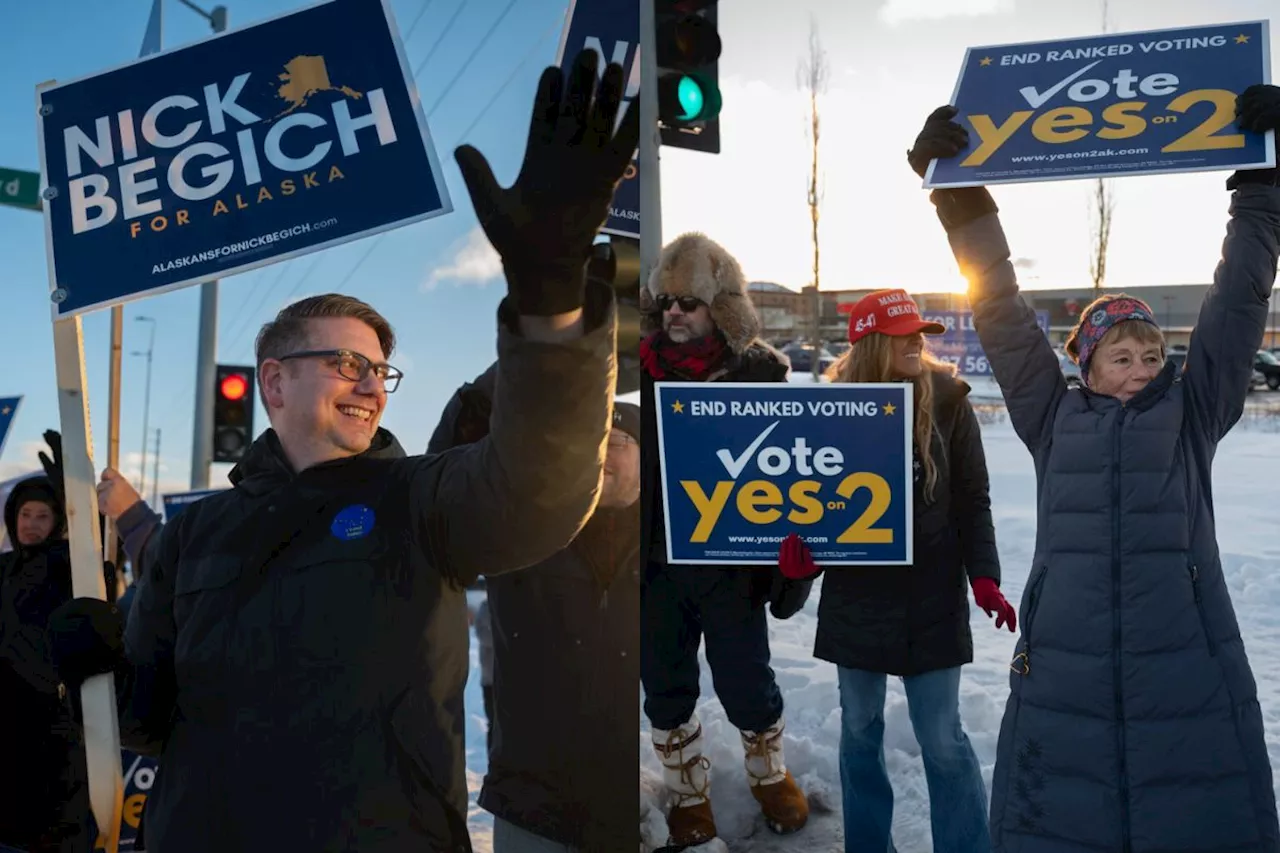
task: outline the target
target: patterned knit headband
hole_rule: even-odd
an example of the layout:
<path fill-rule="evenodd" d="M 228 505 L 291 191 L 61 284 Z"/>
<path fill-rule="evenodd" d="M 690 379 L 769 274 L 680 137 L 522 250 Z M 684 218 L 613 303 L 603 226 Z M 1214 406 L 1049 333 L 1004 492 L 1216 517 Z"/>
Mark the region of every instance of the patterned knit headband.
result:
<path fill-rule="evenodd" d="M 1095 348 L 1108 331 L 1118 323 L 1129 321 L 1143 321 L 1159 328 L 1150 307 L 1143 301 L 1132 297 L 1118 297 L 1094 308 L 1081 322 L 1076 332 L 1078 363 L 1081 369 L 1081 379 L 1087 384 L 1089 363 Z"/>

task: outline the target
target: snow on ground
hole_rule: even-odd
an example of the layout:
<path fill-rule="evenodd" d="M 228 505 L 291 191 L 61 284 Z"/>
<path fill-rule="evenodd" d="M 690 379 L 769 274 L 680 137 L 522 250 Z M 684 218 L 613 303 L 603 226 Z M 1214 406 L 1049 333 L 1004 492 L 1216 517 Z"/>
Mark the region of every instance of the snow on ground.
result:
<path fill-rule="evenodd" d="M 835 666 L 812 658 L 820 580 L 804 610 L 788 621 L 771 620 L 772 663 L 786 701 L 785 759 L 812 803 L 810 824 L 799 834 L 779 838 L 766 829 L 746 785 L 740 740 L 715 696 L 705 659 L 702 655 L 701 699 L 697 710 L 708 737 L 712 771 L 712 801 L 721 837 L 735 853 L 775 853 L 779 851 L 840 851 L 843 842 L 837 750 L 840 721 Z M 1275 536 L 1277 503 L 1274 483 L 1280 482 L 1280 428 L 1248 417 L 1223 441 L 1215 462 L 1214 479 L 1218 533 L 1224 570 L 1259 687 L 1273 766 L 1280 766 L 1280 540 Z M 1030 457 L 998 410 L 993 423 L 983 425 L 983 436 L 992 484 L 993 510 L 1004 578 L 1001 589 L 1015 606 L 1020 602 L 1035 545 L 1035 479 Z M 998 730 L 1008 692 L 1009 664 L 1017 635 L 996 628 L 982 610 L 971 607 L 976 661 L 964 669 L 960 701 L 963 720 L 990 786 Z M 926 783 L 900 680 L 890 678 L 886 703 L 885 758 L 896 796 L 893 835 L 899 853 L 925 853 L 932 850 Z M 643 717 L 640 744 L 640 823 L 643 853 L 666 843 L 660 766 L 650 747 L 647 721 Z"/>
<path fill-rule="evenodd" d="M 483 705 L 478 641 L 472 629 L 470 636 L 470 656 L 469 675 L 464 694 L 464 701 L 467 718 L 465 727 L 466 769 L 469 796 L 468 827 L 474 853 L 492 853 L 493 818 L 490 814 L 479 807 L 477 801 L 487 768 L 487 723 Z M 484 598 L 484 591 L 468 591 L 468 600 L 473 608 Z"/>

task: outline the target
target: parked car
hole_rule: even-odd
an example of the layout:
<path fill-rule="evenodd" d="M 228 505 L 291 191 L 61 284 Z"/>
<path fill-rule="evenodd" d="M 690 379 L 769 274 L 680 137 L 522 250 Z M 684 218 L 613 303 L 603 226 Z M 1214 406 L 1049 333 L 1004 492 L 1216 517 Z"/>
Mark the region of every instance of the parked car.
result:
<path fill-rule="evenodd" d="M 1280 359 L 1270 351 L 1260 350 L 1255 357 L 1255 371 L 1263 375 L 1266 386 L 1272 390 L 1280 389 Z"/>
<path fill-rule="evenodd" d="M 1062 372 L 1067 381 L 1068 385 L 1076 385 L 1081 383 L 1081 372 L 1079 366 L 1066 352 L 1061 349 L 1055 349 Z"/>
<path fill-rule="evenodd" d="M 812 360 L 813 346 L 809 345 L 793 343 L 783 348 L 781 352 L 789 358 L 793 373 L 807 373 L 812 371 Z M 824 372 L 837 360 L 826 348 L 819 350 L 819 372 Z"/>

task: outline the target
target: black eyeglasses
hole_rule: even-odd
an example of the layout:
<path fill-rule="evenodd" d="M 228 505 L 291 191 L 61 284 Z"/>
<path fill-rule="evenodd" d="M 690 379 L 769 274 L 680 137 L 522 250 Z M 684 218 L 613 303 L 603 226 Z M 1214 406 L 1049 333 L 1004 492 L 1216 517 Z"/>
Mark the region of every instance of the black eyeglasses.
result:
<path fill-rule="evenodd" d="M 661 294 L 656 299 L 656 303 L 663 312 L 669 311 L 673 304 L 678 304 L 683 313 L 692 313 L 705 303 L 701 300 L 691 296 L 676 297 L 669 294 Z"/>
<path fill-rule="evenodd" d="M 375 364 L 362 354 L 346 349 L 336 349 L 294 352 L 275 359 L 281 361 L 304 358 L 327 358 L 335 361 L 339 375 L 343 378 L 353 382 L 361 382 L 372 372 L 383 385 L 386 393 L 393 393 L 404 375 L 401 371 L 387 364 Z"/>

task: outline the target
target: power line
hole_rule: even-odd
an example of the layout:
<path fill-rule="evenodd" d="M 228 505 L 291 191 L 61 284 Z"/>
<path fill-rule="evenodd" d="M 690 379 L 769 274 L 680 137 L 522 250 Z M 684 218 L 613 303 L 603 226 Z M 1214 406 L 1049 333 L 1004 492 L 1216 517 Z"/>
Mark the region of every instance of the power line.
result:
<path fill-rule="evenodd" d="M 423 18 L 427 10 L 435 0 L 425 0 L 417 15 L 402 39 L 403 44 L 407 44 L 416 28 Z"/>
<path fill-rule="evenodd" d="M 498 101 L 498 96 L 507 89 L 546 40 L 548 36 L 554 32 L 561 20 L 556 18 L 532 47 L 514 67 L 493 98 L 488 101 L 473 121 L 458 137 L 459 144 L 466 140 L 471 132 L 488 113 L 489 109 Z"/>
<path fill-rule="evenodd" d="M 448 33 L 459 18 L 460 14 L 466 3 L 466 0 L 462 0 L 459 4 L 441 32 L 439 37 L 429 50 L 423 60 L 413 69 L 412 76 L 415 80 L 434 54 L 437 48 L 442 44 Z"/>
<path fill-rule="evenodd" d="M 506 6 L 482 39 L 467 61 L 460 65 L 456 73 L 442 89 L 438 98 L 428 111 L 428 116 L 434 113 L 439 106 L 452 90 L 454 86 L 462 76 L 473 61 L 478 57 L 480 48 L 484 45 L 497 29 L 515 5 L 515 0 L 509 0 Z"/>

